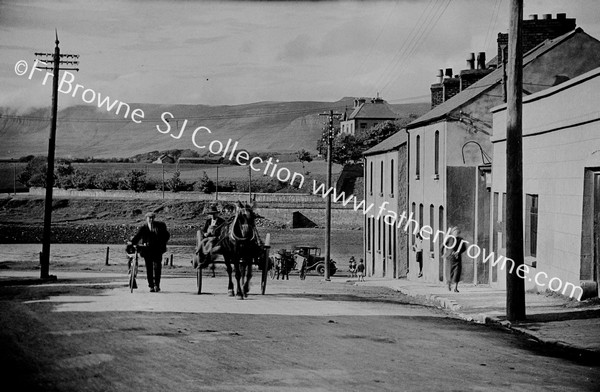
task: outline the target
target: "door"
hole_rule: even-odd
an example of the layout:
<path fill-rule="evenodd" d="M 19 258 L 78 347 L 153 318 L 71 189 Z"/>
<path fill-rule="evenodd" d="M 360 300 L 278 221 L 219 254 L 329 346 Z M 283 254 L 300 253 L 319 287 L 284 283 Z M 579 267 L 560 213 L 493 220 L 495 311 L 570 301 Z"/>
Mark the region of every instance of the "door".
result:
<path fill-rule="evenodd" d="M 596 172 L 594 175 L 593 198 L 594 211 L 593 212 L 593 242 L 594 246 L 592 272 L 592 279 L 598 284 L 600 281 L 600 173 Z"/>

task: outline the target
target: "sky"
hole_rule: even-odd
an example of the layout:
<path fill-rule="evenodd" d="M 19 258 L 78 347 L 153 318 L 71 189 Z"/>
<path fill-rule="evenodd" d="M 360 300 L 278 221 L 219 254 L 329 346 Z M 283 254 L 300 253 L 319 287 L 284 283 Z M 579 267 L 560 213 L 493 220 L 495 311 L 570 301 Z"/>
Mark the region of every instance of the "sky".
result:
<path fill-rule="evenodd" d="M 0 106 L 20 110 L 51 105 L 51 87 L 41 85 L 42 78 L 16 75 L 15 66 L 21 59 L 32 67 L 36 52 L 53 52 L 56 28 L 62 53 L 80 54 L 79 72 L 75 73 L 75 82 L 111 98 L 130 103 L 232 105 L 264 101 L 334 101 L 349 96 L 381 96 L 392 104 L 429 100 L 430 85 L 436 82 L 437 69 L 453 68 L 455 74 L 466 67 L 468 53 L 485 51 L 488 60 L 495 56 L 497 34 L 508 30 L 510 0 L 424 0 L 370 1 L 260 1 L 124 0 L 120 1 L 40 0 L 0 1 Z M 600 0 L 524 0 L 524 15 L 565 13 L 590 35 L 600 39 Z M 60 96 L 60 108 L 82 103 L 81 97 Z"/>

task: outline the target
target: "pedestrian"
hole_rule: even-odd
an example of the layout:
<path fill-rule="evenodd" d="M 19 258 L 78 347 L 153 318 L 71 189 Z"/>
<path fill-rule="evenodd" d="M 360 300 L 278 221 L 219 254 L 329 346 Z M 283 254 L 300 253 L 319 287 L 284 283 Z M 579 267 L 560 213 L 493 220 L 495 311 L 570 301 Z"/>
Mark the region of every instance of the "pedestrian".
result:
<path fill-rule="evenodd" d="M 419 271 L 418 278 L 421 278 L 423 274 L 422 272 L 423 266 L 423 256 L 422 241 L 423 239 L 419 231 L 419 233 L 417 233 L 415 237 L 415 241 L 413 245 L 413 250 L 415 253 L 416 257 L 416 261 L 419 267 Z"/>
<path fill-rule="evenodd" d="M 356 272 L 358 277 L 358 281 L 360 282 L 362 281 L 363 282 L 366 280 L 364 279 L 365 267 L 363 261 L 363 259 L 361 258 L 356 268 Z"/>
<path fill-rule="evenodd" d="M 349 268 L 350 276 L 351 278 L 356 277 L 356 272 L 357 264 L 355 259 L 354 256 L 351 256 L 349 262 Z"/>
<path fill-rule="evenodd" d="M 451 291 L 451 285 L 455 284 L 454 292 L 459 292 L 458 285 L 461 277 L 462 267 L 462 254 L 466 249 L 463 239 L 460 235 L 460 231 L 457 226 L 450 229 L 450 236 L 454 238 L 455 241 L 452 247 L 446 248 L 444 254 L 446 262 L 447 280 L 448 290 Z M 444 240 L 447 241 L 448 237 Z"/>
<path fill-rule="evenodd" d="M 162 256 L 166 251 L 166 246 L 170 236 L 165 223 L 159 221 L 155 221 L 156 216 L 154 212 L 150 212 L 145 215 L 146 220 L 146 224 L 140 226 L 137 232 L 127 244 L 140 244 L 140 255 L 144 258 L 146 268 L 148 284 L 151 292 L 160 292 L 160 287 L 162 264 Z"/>

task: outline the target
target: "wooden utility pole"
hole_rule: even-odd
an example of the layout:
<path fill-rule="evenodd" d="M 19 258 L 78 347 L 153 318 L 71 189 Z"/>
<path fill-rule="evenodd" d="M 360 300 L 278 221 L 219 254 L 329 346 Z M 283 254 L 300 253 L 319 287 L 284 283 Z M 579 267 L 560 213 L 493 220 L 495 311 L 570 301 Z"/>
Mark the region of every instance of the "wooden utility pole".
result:
<path fill-rule="evenodd" d="M 60 57 L 73 58 L 78 59 L 79 55 L 66 54 L 60 55 L 59 42 L 57 32 L 55 32 L 56 36 L 54 53 L 35 53 L 45 65 L 52 60 L 53 67 L 36 67 L 40 69 L 53 70 L 52 109 L 52 116 L 48 148 L 48 157 L 46 181 L 46 189 L 43 238 L 42 252 L 40 260 L 41 279 L 49 279 L 54 278 L 49 275 L 50 248 L 51 238 L 52 193 L 54 182 L 54 168 L 55 146 L 57 119 L 58 93 L 59 70 L 73 70 L 78 71 L 78 68 L 60 68 L 60 65 L 78 65 L 78 60 L 73 60 L 63 61 Z"/>
<path fill-rule="evenodd" d="M 523 191 L 522 168 L 522 103 L 523 59 L 521 34 L 523 11 L 523 0 L 511 0 L 510 7 L 510 21 L 508 53 L 507 116 L 506 158 L 507 172 L 506 243 L 507 257 L 515 261 L 514 269 L 507 269 L 507 317 L 510 322 L 525 320 L 525 287 L 524 280 L 515 272 L 524 264 L 523 241 Z"/>
<path fill-rule="evenodd" d="M 334 119 L 340 118 L 341 114 L 332 112 L 334 110 L 330 110 L 329 114 L 325 113 L 320 115 L 328 116 L 328 125 L 326 125 L 327 160 L 327 170 L 326 191 L 332 190 L 332 144 L 335 134 Z M 328 192 L 326 199 L 326 227 L 325 250 L 325 271 L 324 276 L 326 281 L 330 281 L 330 273 L 329 269 L 331 249 L 331 192 Z"/>

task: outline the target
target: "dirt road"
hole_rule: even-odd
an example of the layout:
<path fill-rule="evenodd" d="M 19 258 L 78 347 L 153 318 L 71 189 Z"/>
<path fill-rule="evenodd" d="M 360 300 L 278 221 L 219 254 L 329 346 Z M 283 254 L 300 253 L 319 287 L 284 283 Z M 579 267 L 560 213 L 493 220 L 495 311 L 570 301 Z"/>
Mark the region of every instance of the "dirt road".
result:
<path fill-rule="evenodd" d="M 195 295 L 193 276 L 185 277 L 183 271 L 165 276 L 160 293 L 149 293 L 142 279 L 139 288 L 132 295 L 125 286 L 126 276 L 121 272 L 92 273 L 57 271 L 59 281 L 47 284 L 33 284 L 37 271 L 3 271 L 0 275 L 0 338 L 4 385 L 17 385 L 13 390 L 44 391 L 410 391 L 506 391 L 592 391 L 597 385 L 598 368 L 555 357 L 533 343 L 500 331 L 450 318 L 440 310 L 413 304 L 405 297 L 384 288 L 357 286 L 341 277 L 325 283 L 319 276 L 309 276 L 304 282 L 292 275 L 289 281 L 269 280 L 266 296 L 256 295 L 258 280 L 256 276 L 254 291 L 245 301 L 227 297 L 225 277 L 204 278 L 204 295 Z"/>

